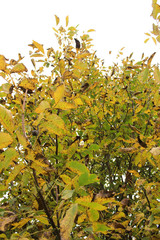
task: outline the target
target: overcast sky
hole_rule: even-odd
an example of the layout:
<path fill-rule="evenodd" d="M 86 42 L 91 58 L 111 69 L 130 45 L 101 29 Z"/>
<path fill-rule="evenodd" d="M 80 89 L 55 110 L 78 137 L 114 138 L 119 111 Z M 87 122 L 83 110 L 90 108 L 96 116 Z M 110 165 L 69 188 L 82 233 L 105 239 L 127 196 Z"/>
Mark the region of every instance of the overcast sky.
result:
<path fill-rule="evenodd" d="M 136 54 L 132 55 L 138 59 L 144 51 L 146 55 L 151 55 L 154 51 L 158 51 L 160 45 L 156 46 L 151 40 L 145 45 L 143 41 L 147 38 L 143 33 L 148 32 L 152 29 L 153 20 L 150 16 L 152 10 L 151 5 L 153 0 L 81 0 L 12 0 L 1 0 L 0 27 L 0 54 L 6 55 L 6 58 L 17 58 L 17 53 L 22 53 L 23 56 L 27 56 L 29 51 L 28 44 L 34 40 L 44 45 L 45 49 L 52 46 L 54 49 L 55 41 L 54 32 L 51 27 L 55 27 L 55 14 L 60 17 L 62 24 L 65 24 L 65 17 L 69 14 L 69 25 L 74 26 L 79 25 L 80 32 L 93 28 L 97 31 L 91 34 L 91 36 L 94 40 L 95 50 L 98 50 L 98 56 L 105 59 L 105 66 L 112 61 L 116 62 L 116 56 L 121 47 L 125 47 L 124 56 L 129 55 L 132 51 Z M 156 61 L 159 60 L 158 54 L 157 52 Z M 111 49 L 112 55 L 107 54 Z"/>

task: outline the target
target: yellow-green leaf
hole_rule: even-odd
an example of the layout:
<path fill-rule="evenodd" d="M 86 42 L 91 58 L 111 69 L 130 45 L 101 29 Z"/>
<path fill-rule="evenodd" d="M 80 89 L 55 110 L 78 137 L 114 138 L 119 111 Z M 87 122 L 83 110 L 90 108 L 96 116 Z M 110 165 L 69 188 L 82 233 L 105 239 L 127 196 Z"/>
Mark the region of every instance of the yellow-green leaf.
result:
<path fill-rule="evenodd" d="M 41 52 L 44 54 L 44 49 L 42 44 L 40 44 L 37 42 L 33 40 L 33 43 L 36 48 Z"/>
<path fill-rule="evenodd" d="M 80 175 L 83 173 L 88 173 L 88 169 L 87 168 L 84 164 L 77 161 L 72 161 L 68 163 L 67 166 L 67 167 L 73 171 L 74 172 L 78 173 Z"/>
<path fill-rule="evenodd" d="M 65 129 L 65 125 L 63 119 L 59 116 L 55 114 L 53 114 L 49 115 L 47 118 L 46 116 L 46 120 L 50 122 L 59 128 L 63 129 L 64 131 Z"/>
<path fill-rule="evenodd" d="M 48 219 L 46 217 L 40 216 L 36 216 L 36 219 L 42 223 L 46 225 L 49 225 Z"/>
<path fill-rule="evenodd" d="M 112 228 L 107 227 L 105 224 L 105 223 L 94 222 L 93 225 L 93 231 L 97 233 L 100 233 L 98 232 L 105 234 Z"/>
<path fill-rule="evenodd" d="M 14 129 L 14 125 L 11 112 L 3 106 L 1 104 L 0 106 L 0 122 L 3 126 L 8 132 L 13 133 Z"/>
<path fill-rule="evenodd" d="M 64 92 L 65 88 L 63 83 L 62 85 L 58 86 L 54 93 L 55 104 L 56 104 L 61 100 L 64 95 Z"/>
<path fill-rule="evenodd" d="M 3 169 L 7 169 L 9 167 L 13 160 L 15 161 L 18 157 L 19 156 L 17 151 L 13 148 L 9 148 L 2 154 L 5 156 L 4 160 L 0 162 L 0 171 Z"/>
<path fill-rule="evenodd" d="M 97 210 L 93 209 L 89 209 L 88 212 L 89 220 L 92 222 L 96 222 L 99 218 L 99 212 Z"/>
<path fill-rule="evenodd" d="M 6 186 L 7 185 L 16 178 L 16 177 L 21 171 L 21 170 L 25 168 L 25 167 L 24 163 L 21 162 L 20 164 L 16 165 L 9 176 L 9 177 L 6 182 Z"/>
<path fill-rule="evenodd" d="M 50 108 L 50 105 L 48 101 L 44 100 L 43 100 L 35 110 L 36 113 L 41 113 L 45 111 L 45 110 Z"/>
<path fill-rule="evenodd" d="M 57 136 L 62 136 L 64 134 L 64 130 L 63 129 L 58 127 L 59 126 L 54 125 L 53 122 L 49 121 L 46 121 L 40 125 L 40 131 L 43 131 L 41 132 L 48 130 L 49 133 L 59 135 Z"/>
<path fill-rule="evenodd" d="M 69 16 L 66 16 L 66 28 L 68 26 L 69 20 Z"/>
<path fill-rule="evenodd" d="M 0 149 L 4 148 L 11 144 L 13 141 L 12 137 L 7 133 L 0 132 Z"/>
<path fill-rule="evenodd" d="M 149 69 L 147 68 L 146 68 L 143 70 L 142 71 L 138 76 L 139 81 L 144 82 L 146 82 L 148 78 L 149 73 Z"/>
<path fill-rule="evenodd" d="M 3 55 L 0 55 L 0 70 L 5 70 L 6 69 L 6 65 L 5 58 Z"/>
<path fill-rule="evenodd" d="M 58 16 L 55 15 L 56 25 L 58 25 L 60 20 Z"/>
<path fill-rule="evenodd" d="M 78 204 L 72 204 L 70 208 L 67 211 L 65 216 L 61 222 L 60 225 L 60 234 L 62 239 L 66 240 L 70 240 L 70 234 L 72 230 L 74 223 L 75 217 L 77 216 L 78 210 Z"/>
<path fill-rule="evenodd" d="M 160 83 L 160 71 L 158 67 L 155 67 L 154 70 L 154 78 L 156 82 L 156 83 Z"/>
<path fill-rule="evenodd" d="M 17 64 L 11 69 L 11 73 L 16 73 L 27 72 L 28 70 L 23 63 L 19 63 Z"/>

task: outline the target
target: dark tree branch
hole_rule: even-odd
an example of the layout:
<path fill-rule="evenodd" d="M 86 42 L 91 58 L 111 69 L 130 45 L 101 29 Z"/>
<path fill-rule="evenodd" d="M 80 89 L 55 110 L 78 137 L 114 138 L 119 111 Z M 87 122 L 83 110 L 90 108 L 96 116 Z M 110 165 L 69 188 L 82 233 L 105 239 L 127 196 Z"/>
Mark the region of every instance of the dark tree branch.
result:
<path fill-rule="evenodd" d="M 58 240 L 60 240 L 61 239 L 59 230 L 58 229 L 53 221 L 53 220 L 51 216 L 48 208 L 44 198 L 41 192 L 37 178 L 35 169 L 33 169 L 33 175 L 35 183 L 36 188 L 40 199 L 43 206 L 43 208 L 47 216 L 48 220 L 51 225 L 53 229 L 53 234 L 55 234 L 56 235 Z"/>

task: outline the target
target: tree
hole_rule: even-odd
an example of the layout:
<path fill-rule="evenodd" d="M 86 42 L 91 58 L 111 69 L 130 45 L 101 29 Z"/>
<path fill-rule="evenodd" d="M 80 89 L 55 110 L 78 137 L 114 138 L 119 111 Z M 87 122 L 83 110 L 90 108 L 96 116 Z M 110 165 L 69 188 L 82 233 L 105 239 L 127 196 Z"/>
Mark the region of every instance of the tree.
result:
<path fill-rule="evenodd" d="M 64 240 L 75 239 L 134 239 L 158 239 L 159 235 L 160 213 L 159 191 L 160 145 L 160 96 L 159 92 L 160 76 L 160 71 L 157 65 L 152 66 L 151 62 L 155 53 L 148 58 L 143 57 L 139 62 L 135 62 L 131 55 L 123 60 L 120 66 L 116 64 L 106 69 L 101 61 L 92 49 L 92 40 L 89 35 L 92 29 L 77 39 L 78 29 L 74 27 L 68 27 L 68 17 L 66 17 L 66 27 L 59 26 L 59 18 L 55 16 L 57 26 L 54 30 L 59 44 L 59 50 L 51 48 L 44 50 L 43 45 L 35 41 L 30 44 L 31 49 L 30 55 L 33 68 L 30 75 L 19 54 L 18 60 L 9 60 L 0 55 L 0 74 L 7 82 L 0 87 L 1 100 L 0 113 L 1 130 L 0 135 L 0 168 L 1 174 L 0 181 L 1 205 L 0 230 L 2 239 L 60 239 Z"/>

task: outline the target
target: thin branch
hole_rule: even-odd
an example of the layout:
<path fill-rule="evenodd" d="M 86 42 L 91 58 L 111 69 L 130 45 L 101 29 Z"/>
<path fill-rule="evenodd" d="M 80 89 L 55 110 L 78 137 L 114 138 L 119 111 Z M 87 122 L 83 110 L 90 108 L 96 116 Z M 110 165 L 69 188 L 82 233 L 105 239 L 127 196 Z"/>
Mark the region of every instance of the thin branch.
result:
<path fill-rule="evenodd" d="M 53 229 L 53 234 L 57 234 L 56 235 L 59 240 L 62 238 L 60 238 L 60 234 L 54 222 L 53 221 L 52 217 L 51 216 L 48 208 L 44 198 L 41 192 L 37 178 L 35 169 L 33 169 L 33 175 L 35 183 L 36 188 L 40 199 L 42 203 L 43 207 L 44 210 L 51 225 Z"/>
<path fill-rule="evenodd" d="M 146 199 L 149 207 L 150 210 L 151 208 L 150 201 L 149 201 L 146 191 L 144 187 L 141 188 L 144 193 Z"/>

